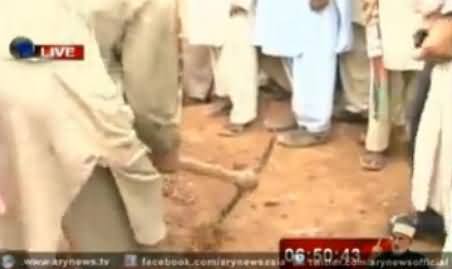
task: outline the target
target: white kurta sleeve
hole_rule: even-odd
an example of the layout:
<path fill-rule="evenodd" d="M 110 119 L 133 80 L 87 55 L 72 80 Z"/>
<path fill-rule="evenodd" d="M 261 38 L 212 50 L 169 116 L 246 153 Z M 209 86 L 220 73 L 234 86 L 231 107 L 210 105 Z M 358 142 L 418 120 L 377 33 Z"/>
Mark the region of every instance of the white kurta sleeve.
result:
<path fill-rule="evenodd" d="M 452 0 L 444 0 L 444 4 L 442 8 L 441 13 L 444 14 L 451 13 L 452 11 Z"/>
<path fill-rule="evenodd" d="M 254 8 L 255 0 L 232 0 L 231 5 L 234 6 L 238 6 L 248 11 L 249 12 Z"/>
<path fill-rule="evenodd" d="M 444 0 L 420 0 L 422 1 L 418 1 L 416 6 L 417 12 L 421 12 L 420 13 L 425 16 L 433 13 L 439 10 L 443 4 L 444 2 Z"/>
<path fill-rule="evenodd" d="M 339 23 L 339 28 L 337 44 L 336 49 L 336 53 L 342 53 L 351 50 L 352 46 L 353 39 L 353 35 L 352 20 L 353 16 L 352 11 L 352 5 L 350 0 L 337 0 L 336 3 L 340 18 Z"/>

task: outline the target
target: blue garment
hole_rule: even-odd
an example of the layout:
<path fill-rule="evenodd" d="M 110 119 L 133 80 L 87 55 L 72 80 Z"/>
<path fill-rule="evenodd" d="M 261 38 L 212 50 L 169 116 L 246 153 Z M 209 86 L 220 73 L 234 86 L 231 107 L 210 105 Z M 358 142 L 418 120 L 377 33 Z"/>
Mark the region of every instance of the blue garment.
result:
<path fill-rule="evenodd" d="M 291 57 L 300 56 L 304 51 L 314 49 L 318 52 L 330 52 L 341 53 L 350 49 L 352 44 L 352 8 L 350 0 L 331 0 L 329 6 L 319 13 L 312 11 L 309 4 L 310 0 L 257 0 L 256 9 L 255 36 L 255 41 L 256 45 L 261 46 L 265 53 L 269 55 Z"/>
<path fill-rule="evenodd" d="M 321 12 L 311 11 L 309 0 L 257 0 L 255 34 L 256 44 L 262 48 L 263 53 L 268 55 L 292 58 L 293 90 L 292 108 L 295 114 L 299 126 L 307 128 L 311 132 L 321 132 L 329 129 L 332 112 L 336 74 L 337 54 L 350 50 L 352 43 L 352 8 L 350 0 L 331 0 L 328 6 Z"/>

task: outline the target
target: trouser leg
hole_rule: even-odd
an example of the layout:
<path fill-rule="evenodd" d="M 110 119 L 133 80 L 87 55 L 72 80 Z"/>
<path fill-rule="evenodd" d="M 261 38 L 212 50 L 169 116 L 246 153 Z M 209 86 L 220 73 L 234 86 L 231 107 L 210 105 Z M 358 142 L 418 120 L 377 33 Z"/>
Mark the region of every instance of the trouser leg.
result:
<path fill-rule="evenodd" d="M 90 176 L 87 182 L 72 200 L 70 207 L 66 210 L 63 222 L 63 226 L 69 238 L 73 243 L 75 248 L 79 248 L 88 251 L 125 251 L 132 246 L 132 242 L 144 245 L 154 245 L 166 236 L 166 227 L 164 221 L 164 209 L 162 187 L 164 178 L 160 175 L 148 158 L 146 150 L 141 142 L 135 138 L 124 143 L 114 143 L 124 134 L 113 132 L 126 124 L 131 124 L 118 119 L 118 122 L 110 122 L 119 128 L 113 130 L 109 135 L 104 137 L 104 143 L 111 146 L 107 148 L 110 154 L 105 161 L 109 164 L 110 170 L 97 168 Z"/>
<path fill-rule="evenodd" d="M 136 251 L 138 247 L 123 203 L 111 172 L 107 169 L 97 168 L 94 173 L 73 202 L 65 215 L 63 222 L 63 227 L 67 238 L 70 242 L 73 250 L 84 252 L 95 251 Z"/>
<path fill-rule="evenodd" d="M 225 83 L 227 83 L 227 89 L 232 105 L 232 109 L 230 113 L 230 121 L 234 124 L 246 124 L 254 120 L 257 116 L 258 82 L 258 75 L 257 52 L 249 39 L 251 35 L 251 29 L 248 16 L 235 16 L 230 19 L 230 33 L 222 49 L 220 59 Z"/>
<path fill-rule="evenodd" d="M 63 229 L 73 251 L 90 252 L 115 252 L 136 251 L 156 243 L 164 237 L 166 233 L 163 221 L 163 208 L 161 199 L 161 179 L 147 182 L 135 182 L 128 180 L 115 179 L 108 169 L 97 168 L 67 211 L 63 219 Z"/>
<path fill-rule="evenodd" d="M 293 66 L 293 71 L 294 85 L 292 101 L 292 108 L 296 116 L 297 123 L 300 127 L 304 127 L 310 132 L 315 133 L 327 131 L 330 128 L 333 105 L 334 93 L 336 78 L 336 67 L 337 57 L 332 52 L 331 54 L 305 53 L 302 57 L 294 59 Z"/>
<path fill-rule="evenodd" d="M 369 61 L 367 55 L 365 29 L 362 25 L 354 24 L 353 28 L 354 30 L 354 46 L 353 50 L 340 56 L 340 74 L 343 87 L 343 96 L 344 109 L 353 113 L 359 113 L 367 111 L 368 107 L 368 101 L 370 82 L 370 78 Z"/>
<path fill-rule="evenodd" d="M 375 116 L 375 101 L 373 97 L 373 93 L 369 93 L 369 119 L 366 140 L 366 150 L 374 152 L 384 152 L 389 146 L 392 123 L 393 102 L 392 97 L 396 95 L 401 95 L 404 86 L 402 74 L 401 72 L 392 71 L 388 71 L 389 83 L 389 89 L 385 89 L 387 92 L 382 94 L 386 100 L 379 100 L 387 105 L 382 106 L 387 110 L 385 111 L 379 111 L 380 118 L 376 119 Z"/>
<path fill-rule="evenodd" d="M 211 89 L 213 81 L 213 76 L 210 61 L 209 49 L 207 47 L 190 45 L 185 39 L 183 45 L 183 84 L 184 94 L 188 97 L 201 100 L 207 99 Z"/>
<path fill-rule="evenodd" d="M 209 51 L 210 59 L 212 67 L 214 79 L 214 92 L 218 97 L 225 98 L 228 96 L 227 89 L 227 84 L 222 75 L 223 70 L 221 70 L 222 66 L 221 68 L 219 60 L 221 55 L 222 49 L 223 48 L 211 47 L 210 46 Z"/>
<path fill-rule="evenodd" d="M 418 73 L 417 80 L 417 88 L 414 95 L 413 100 L 410 105 L 410 113 L 409 124 L 410 128 L 409 147 L 409 155 L 411 164 L 413 164 L 414 155 L 415 147 L 415 140 L 419 125 L 420 120 L 424 107 L 428 94 L 430 87 L 430 78 L 433 67 L 433 64 L 427 64 L 422 72 Z"/>
<path fill-rule="evenodd" d="M 416 90 L 416 78 L 417 72 L 413 71 L 402 71 L 401 74 L 402 82 L 402 86 L 401 90 L 395 91 L 390 91 L 391 99 L 390 104 L 391 114 L 391 118 L 393 125 L 400 127 L 407 127 L 410 116 L 411 111 L 409 109 L 409 105 L 412 101 Z"/>
<path fill-rule="evenodd" d="M 292 89 L 291 76 L 287 62 L 287 60 L 282 58 L 278 58 L 270 56 L 260 54 L 259 59 L 259 65 L 262 70 L 274 81 L 282 88 L 287 91 L 291 91 Z"/>

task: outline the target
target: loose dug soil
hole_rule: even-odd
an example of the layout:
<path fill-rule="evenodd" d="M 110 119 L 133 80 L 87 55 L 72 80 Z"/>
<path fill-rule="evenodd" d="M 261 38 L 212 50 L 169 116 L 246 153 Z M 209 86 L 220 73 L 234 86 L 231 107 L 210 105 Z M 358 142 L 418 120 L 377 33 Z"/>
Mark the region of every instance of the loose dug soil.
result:
<path fill-rule="evenodd" d="M 221 210 L 233 196 L 235 190 L 233 186 L 212 178 L 182 172 L 175 176 L 175 187 L 190 192 L 187 202 L 177 197 L 168 199 L 168 220 L 171 230 L 178 238 L 178 243 L 192 250 L 255 251 L 277 251 L 279 239 L 285 236 L 344 237 L 379 237 L 387 235 L 387 220 L 394 214 L 404 212 L 409 208 L 409 173 L 406 155 L 401 144 L 392 148 L 389 166 L 383 172 L 368 172 L 361 169 L 359 163 L 359 156 L 363 149 L 359 142 L 359 137 L 365 126 L 335 123 L 331 140 L 328 144 L 306 149 L 289 149 L 277 146 L 267 166 L 260 176 L 260 187 L 241 201 L 225 221 L 221 227 L 209 225 L 219 215 Z M 246 134 L 232 138 L 223 137 L 216 135 L 227 121 L 227 117 L 213 118 L 207 115 L 210 105 L 191 106 L 184 109 L 182 153 L 206 161 L 223 165 L 231 169 L 249 167 L 255 165 L 272 135 L 263 128 L 262 118 L 283 114 L 288 111 L 289 102 L 272 102 L 271 111 L 268 106 L 269 100 L 264 100 L 260 110 L 261 117 Z M 439 245 L 428 242 L 421 242 L 416 244 L 418 249 L 438 249 Z"/>

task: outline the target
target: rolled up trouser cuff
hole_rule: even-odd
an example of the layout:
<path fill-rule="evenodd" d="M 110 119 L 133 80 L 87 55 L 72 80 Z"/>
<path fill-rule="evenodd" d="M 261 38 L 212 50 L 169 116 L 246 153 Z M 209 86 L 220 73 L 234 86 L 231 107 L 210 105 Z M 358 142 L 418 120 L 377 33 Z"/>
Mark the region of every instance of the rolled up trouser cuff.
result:
<path fill-rule="evenodd" d="M 120 179 L 116 179 L 116 183 L 118 187 L 126 208 L 131 227 L 134 233 L 134 237 L 138 244 L 143 245 L 151 246 L 162 240 L 167 235 L 167 228 L 164 219 L 164 206 L 162 190 L 163 183 L 164 181 L 162 176 L 161 178 L 148 182 L 140 182 Z"/>
<path fill-rule="evenodd" d="M 146 155 L 142 155 L 141 157 L 133 161 L 126 167 L 117 168 L 112 166 L 111 170 L 126 210 L 130 224 L 135 236 L 136 241 L 140 244 L 145 245 L 152 245 L 157 243 L 166 236 L 166 225 L 164 221 L 164 211 L 163 188 L 164 178 L 152 165 Z"/>

